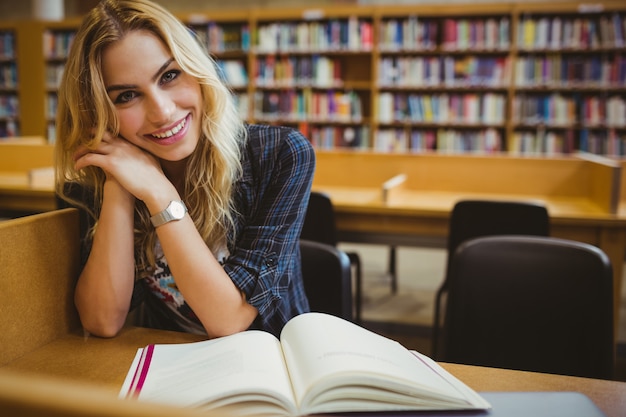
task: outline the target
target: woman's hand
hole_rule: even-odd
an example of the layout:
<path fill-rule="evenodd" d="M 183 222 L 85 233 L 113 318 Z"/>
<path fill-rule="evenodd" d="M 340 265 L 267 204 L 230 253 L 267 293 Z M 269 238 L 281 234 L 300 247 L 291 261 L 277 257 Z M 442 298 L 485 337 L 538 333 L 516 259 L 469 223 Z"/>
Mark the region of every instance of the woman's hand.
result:
<path fill-rule="evenodd" d="M 157 159 L 152 155 L 121 137 L 114 137 L 110 134 L 106 134 L 96 148 L 92 149 L 82 146 L 74 153 L 75 167 L 77 171 L 89 166 L 99 167 L 104 171 L 108 179 L 114 178 L 121 186 L 138 199 L 145 201 L 153 195 L 155 191 L 164 187 L 172 188 L 171 182 L 166 177 Z"/>

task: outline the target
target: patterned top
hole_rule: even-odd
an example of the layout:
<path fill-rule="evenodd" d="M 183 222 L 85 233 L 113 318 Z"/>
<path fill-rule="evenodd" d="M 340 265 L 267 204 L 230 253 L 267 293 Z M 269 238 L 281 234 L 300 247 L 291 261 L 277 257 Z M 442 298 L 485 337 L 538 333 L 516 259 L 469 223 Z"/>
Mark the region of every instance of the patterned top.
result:
<path fill-rule="evenodd" d="M 306 212 L 315 165 L 315 154 L 310 144 L 298 131 L 284 127 L 249 125 L 247 145 L 242 159 L 243 173 L 236 186 L 235 197 L 236 221 L 236 243 L 229 239 L 227 250 L 219 260 L 232 280 L 244 293 L 249 303 L 258 309 L 259 314 L 253 326 L 278 335 L 283 326 L 290 318 L 309 309 L 303 286 L 300 262 L 299 238 Z M 180 330 L 204 334 L 204 329 L 177 289 L 165 258 L 160 258 L 154 276 L 143 279 L 144 287 L 161 302 L 161 313 L 173 321 Z"/>

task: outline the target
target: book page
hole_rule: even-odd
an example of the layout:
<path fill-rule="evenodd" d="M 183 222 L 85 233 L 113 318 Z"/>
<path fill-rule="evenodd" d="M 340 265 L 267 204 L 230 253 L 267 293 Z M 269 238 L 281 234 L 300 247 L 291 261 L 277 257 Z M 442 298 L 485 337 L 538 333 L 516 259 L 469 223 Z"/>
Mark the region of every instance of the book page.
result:
<path fill-rule="evenodd" d="M 148 401 L 159 402 L 186 407 L 190 406 L 209 408 L 236 403 L 243 397 L 249 404 L 260 403 L 267 408 L 269 402 L 274 414 L 286 413 L 295 414 L 291 387 L 278 340 L 270 333 L 258 331 L 248 331 L 229 336 L 195 343 L 153 345 L 152 357 L 143 364 L 148 370 L 138 390 L 138 399 Z M 246 403 L 237 407 L 245 414 L 256 412 L 253 410 L 246 410 Z"/>
<path fill-rule="evenodd" d="M 458 385 L 436 369 L 438 365 L 433 361 L 426 361 L 415 355 L 398 343 L 338 317 L 320 313 L 307 313 L 293 318 L 285 327 L 281 335 L 283 350 L 298 403 L 303 413 L 404 409 L 443 409 L 489 407 L 487 403 L 473 397 L 468 397 Z"/>

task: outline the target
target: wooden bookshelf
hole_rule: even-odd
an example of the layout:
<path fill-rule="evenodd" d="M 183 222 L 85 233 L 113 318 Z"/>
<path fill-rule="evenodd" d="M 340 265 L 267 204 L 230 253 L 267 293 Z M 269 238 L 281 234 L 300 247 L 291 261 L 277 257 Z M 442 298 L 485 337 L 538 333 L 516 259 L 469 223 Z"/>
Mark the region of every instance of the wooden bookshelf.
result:
<path fill-rule="evenodd" d="M 239 110 L 249 122 L 289 125 L 300 129 L 320 149 L 354 148 L 388 152 L 559 154 L 581 149 L 598 154 L 623 156 L 626 152 L 626 3 L 610 0 L 590 3 L 506 3 L 459 5 L 431 5 L 288 7 L 277 9 L 207 10 L 179 15 L 211 53 L 238 99 Z M 68 46 L 79 19 L 60 22 L 17 24 L 15 30 L 27 32 L 24 37 L 32 47 L 22 47 L 22 37 L 18 37 L 18 48 L 25 49 L 15 61 L 18 68 L 28 68 L 21 79 L 37 78 L 28 92 L 18 89 L 19 103 L 27 103 L 32 120 L 20 122 L 22 135 L 46 135 L 54 141 L 55 80 L 64 65 L 64 46 Z M 61 45 L 56 54 L 40 55 L 45 45 Z"/>
<path fill-rule="evenodd" d="M 22 21 L 12 23 L 16 36 L 16 43 L 15 47 L 17 72 L 17 92 L 19 113 L 17 133 L 8 136 L 22 135 L 27 136 L 40 136 L 47 137 L 50 142 L 54 142 L 54 112 L 49 107 L 50 101 L 55 101 L 57 85 L 52 85 L 46 81 L 50 63 L 56 62 L 58 67 L 64 62 L 62 57 L 51 58 L 47 57 L 44 46 L 46 42 L 44 34 L 54 31 L 63 30 L 69 32 L 75 31 L 80 22 L 79 18 L 58 22 Z"/>
<path fill-rule="evenodd" d="M 506 149 L 505 140 L 507 135 L 505 121 L 507 117 L 505 104 L 508 100 L 512 11 L 510 5 L 493 5 L 473 7 L 469 10 L 446 6 L 419 12 L 409 7 L 387 8 L 381 12 L 376 61 L 378 65 L 376 114 L 378 126 L 374 128 L 374 149 L 382 151 L 454 151 L 464 148 L 469 151 L 497 152 Z"/>
<path fill-rule="evenodd" d="M 219 11 L 215 10 L 192 13 L 179 16 L 195 33 L 200 43 L 205 46 L 208 53 L 214 58 L 225 81 L 235 94 L 240 113 L 247 121 L 250 117 L 251 80 L 249 76 L 251 67 L 250 46 L 251 20 L 249 12 L 228 10 L 229 11 Z"/>
<path fill-rule="evenodd" d="M 601 3 L 584 3 L 586 4 L 556 5 L 551 8 L 538 4 L 519 7 L 515 49 L 515 77 L 514 82 L 515 96 L 512 102 L 513 134 L 511 148 L 537 148 L 541 151 L 549 153 L 578 149 L 599 154 L 623 156 L 626 152 L 626 41 L 626 5 L 607 7 Z"/>
<path fill-rule="evenodd" d="M 257 11 L 253 14 L 254 25 L 252 51 L 254 87 L 251 119 L 258 123 L 266 123 L 288 125 L 299 128 L 317 148 L 338 147 L 370 147 L 373 86 L 372 82 L 373 68 L 372 53 L 373 49 L 375 17 L 370 8 L 344 7 L 329 8 L 285 9 L 277 12 L 269 10 Z"/>

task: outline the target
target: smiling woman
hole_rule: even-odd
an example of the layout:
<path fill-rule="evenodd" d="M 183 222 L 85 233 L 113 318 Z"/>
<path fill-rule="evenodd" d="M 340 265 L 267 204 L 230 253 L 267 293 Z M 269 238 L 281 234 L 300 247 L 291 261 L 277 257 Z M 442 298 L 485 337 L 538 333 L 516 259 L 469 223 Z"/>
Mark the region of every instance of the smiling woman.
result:
<path fill-rule="evenodd" d="M 109 97 L 115 107 L 120 126 L 120 136 L 164 161 L 181 164 L 195 149 L 201 133 L 202 97 L 199 83 L 196 79 L 182 70 L 160 39 L 150 31 L 138 30 L 129 33 L 121 40 L 106 48 L 102 55 L 102 74 L 105 87 Z"/>
<path fill-rule="evenodd" d="M 216 337 L 256 327 L 278 334 L 288 319 L 309 309 L 302 282 L 298 241 L 307 205 L 315 162 L 313 148 L 299 132 L 288 128 L 244 124 L 238 115 L 229 89 L 221 82 L 214 63 L 182 23 L 162 7 L 145 0 L 104 0 L 87 15 L 77 34 L 68 59 L 59 92 L 56 152 L 57 192 L 67 204 L 83 210 L 84 264 L 76 287 L 75 300 L 85 330 L 106 338 L 118 334 L 130 310 L 141 301 L 146 304 L 150 323 L 157 327 L 201 333 Z"/>

